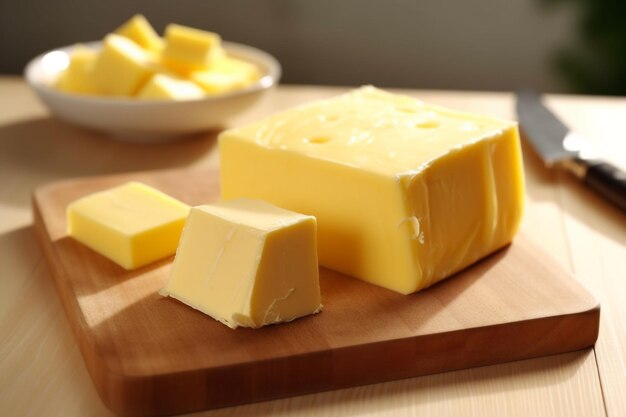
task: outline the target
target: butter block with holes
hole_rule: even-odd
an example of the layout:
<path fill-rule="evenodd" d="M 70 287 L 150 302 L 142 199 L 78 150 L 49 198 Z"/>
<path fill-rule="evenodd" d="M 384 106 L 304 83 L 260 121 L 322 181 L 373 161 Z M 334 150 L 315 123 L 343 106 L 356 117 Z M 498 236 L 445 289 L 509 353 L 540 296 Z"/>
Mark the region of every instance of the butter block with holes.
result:
<path fill-rule="evenodd" d="M 185 220 L 189 212 L 189 206 L 153 188 L 139 182 L 130 182 L 114 188 L 91 194 L 72 202 L 67 209 L 68 235 L 128 270 L 134 269 L 168 256 L 173 255 L 176 251 Z"/>
<path fill-rule="evenodd" d="M 288 209 L 315 216 L 318 222 L 318 247 L 320 264 L 383 287 L 405 294 L 425 288 L 449 276 L 511 242 L 520 224 L 524 198 L 524 178 L 517 123 L 446 109 L 405 96 L 392 94 L 370 87 L 364 87 L 341 96 L 304 105 L 222 133 L 219 138 L 221 173 L 221 192 L 224 199 L 245 197 L 263 199 Z"/>
<path fill-rule="evenodd" d="M 270 324 L 289 321 L 321 311 L 316 242 L 316 223 L 315 218 L 279 208 L 263 201 L 244 199 L 193 207 L 186 223 L 169 279 L 160 294 L 173 297 L 207 314 L 231 328 L 242 326 L 255 328 Z"/>

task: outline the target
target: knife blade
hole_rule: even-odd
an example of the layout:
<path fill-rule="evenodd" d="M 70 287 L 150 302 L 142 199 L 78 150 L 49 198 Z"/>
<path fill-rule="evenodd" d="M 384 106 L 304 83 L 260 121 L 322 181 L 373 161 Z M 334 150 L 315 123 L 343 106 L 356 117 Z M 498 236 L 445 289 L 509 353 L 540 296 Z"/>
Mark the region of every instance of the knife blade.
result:
<path fill-rule="evenodd" d="M 534 91 L 524 90 L 516 93 L 516 108 L 520 124 L 532 147 L 539 155 L 548 167 L 559 167 L 569 171 L 609 201 L 626 213 L 626 173 L 613 165 L 598 158 L 588 142 L 571 130 L 550 111 L 543 103 L 540 95 Z"/>

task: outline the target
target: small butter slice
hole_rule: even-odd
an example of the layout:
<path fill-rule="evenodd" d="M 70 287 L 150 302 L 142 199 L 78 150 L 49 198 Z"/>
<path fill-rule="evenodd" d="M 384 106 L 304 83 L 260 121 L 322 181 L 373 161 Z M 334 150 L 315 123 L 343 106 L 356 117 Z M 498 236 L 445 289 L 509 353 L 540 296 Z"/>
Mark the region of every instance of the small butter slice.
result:
<path fill-rule="evenodd" d="M 175 253 L 186 218 L 189 212 L 189 206 L 153 188 L 139 182 L 132 182 L 107 190 L 89 195 L 73 202 L 67 207 L 68 234 L 75 239 L 128 270 L 142 266 Z"/>
<path fill-rule="evenodd" d="M 68 68 L 61 73 L 56 83 L 56 88 L 61 91 L 78 94 L 97 94 L 98 90 L 93 79 L 93 67 L 98 54 L 95 50 L 87 48 L 81 45 L 77 45 L 70 55 L 70 60 Z"/>
<path fill-rule="evenodd" d="M 180 73 L 184 73 L 207 68 L 215 58 L 222 56 L 221 39 L 219 35 L 215 33 L 175 24 L 171 24 L 166 27 L 165 34 L 165 45 L 162 55 L 164 63 L 174 70 Z"/>
<path fill-rule="evenodd" d="M 204 97 L 205 93 L 203 89 L 193 82 L 164 74 L 155 74 L 142 88 L 137 95 L 138 99 L 161 100 L 165 99 L 172 100 L 198 99 Z"/>
<path fill-rule="evenodd" d="M 133 96 L 154 72 L 154 65 L 151 55 L 130 39 L 116 34 L 109 34 L 104 38 L 102 49 L 94 65 L 93 75 L 94 79 L 104 94 L 119 96 Z"/>
<path fill-rule="evenodd" d="M 137 14 L 115 31 L 115 33 L 126 37 L 133 41 L 146 50 L 158 52 L 163 48 L 163 42 L 154 29 L 143 15 Z"/>
<path fill-rule="evenodd" d="M 259 77 L 259 70 L 254 64 L 226 56 L 215 60 L 209 69 L 201 71 L 195 71 L 189 77 L 205 90 L 209 94 L 217 94 L 231 91 L 243 88 L 257 81 Z"/>
<path fill-rule="evenodd" d="M 315 218 L 279 208 L 259 200 L 240 199 L 192 208 L 185 226 L 169 280 L 160 294 L 173 297 L 207 314 L 231 328 L 244 327 L 256 328 L 270 324 L 288 321 L 321 311 L 316 241 L 316 222 Z"/>

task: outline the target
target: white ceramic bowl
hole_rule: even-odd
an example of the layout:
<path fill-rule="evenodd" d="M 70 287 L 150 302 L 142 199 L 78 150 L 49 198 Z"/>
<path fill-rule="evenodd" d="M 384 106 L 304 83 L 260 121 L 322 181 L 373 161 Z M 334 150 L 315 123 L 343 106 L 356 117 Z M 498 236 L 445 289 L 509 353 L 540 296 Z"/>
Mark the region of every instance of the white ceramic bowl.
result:
<path fill-rule="evenodd" d="M 154 142 L 175 140 L 189 134 L 225 126 L 229 119 L 245 110 L 257 101 L 262 94 L 278 83 L 281 75 L 281 66 L 273 56 L 256 48 L 230 42 L 224 42 L 223 47 L 228 55 L 256 64 L 262 70 L 262 76 L 257 82 L 243 89 L 221 95 L 192 100 L 170 101 L 154 101 L 69 94 L 55 90 L 52 86 L 58 76 L 68 63 L 69 54 L 75 46 L 61 48 L 42 54 L 35 58 L 25 67 L 25 79 L 41 99 L 57 117 L 80 126 L 105 132 L 118 139 L 137 142 Z M 91 48 L 100 48 L 100 42 L 92 42 L 85 45 Z"/>

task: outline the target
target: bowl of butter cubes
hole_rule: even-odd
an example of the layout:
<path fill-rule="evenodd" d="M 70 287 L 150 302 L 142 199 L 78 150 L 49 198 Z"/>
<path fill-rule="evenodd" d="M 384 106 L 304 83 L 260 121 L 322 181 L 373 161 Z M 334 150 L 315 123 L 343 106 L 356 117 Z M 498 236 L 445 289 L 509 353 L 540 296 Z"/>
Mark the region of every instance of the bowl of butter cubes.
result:
<path fill-rule="evenodd" d="M 143 15 L 135 15 L 112 33 L 106 35 L 102 41 L 78 44 L 49 51 L 36 57 L 26 66 L 24 78 L 56 117 L 79 126 L 102 132 L 121 140 L 147 143 L 175 140 L 191 134 L 224 127 L 234 117 L 239 115 L 255 103 L 280 80 L 281 66 L 273 56 L 254 47 L 222 40 L 220 34 L 176 24 L 167 24 L 163 37 L 159 36 Z"/>

